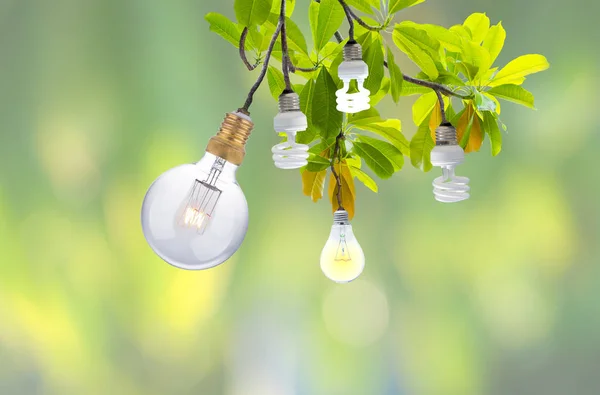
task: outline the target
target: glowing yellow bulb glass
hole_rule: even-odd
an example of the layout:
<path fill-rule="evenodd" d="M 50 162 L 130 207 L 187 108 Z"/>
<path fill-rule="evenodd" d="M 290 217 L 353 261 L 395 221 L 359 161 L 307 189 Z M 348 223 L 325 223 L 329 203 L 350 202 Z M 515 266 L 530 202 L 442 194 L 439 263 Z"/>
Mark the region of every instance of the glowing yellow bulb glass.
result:
<path fill-rule="evenodd" d="M 338 283 L 347 283 L 357 278 L 363 271 L 365 264 L 365 257 L 362 249 L 355 237 L 352 228 L 347 219 L 347 214 L 344 210 L 345 216 L 345 220 L 335 220 L 328 240 L 322 251 L 320 261 L 321 268 L 324 274 L 330 279 Z"/>

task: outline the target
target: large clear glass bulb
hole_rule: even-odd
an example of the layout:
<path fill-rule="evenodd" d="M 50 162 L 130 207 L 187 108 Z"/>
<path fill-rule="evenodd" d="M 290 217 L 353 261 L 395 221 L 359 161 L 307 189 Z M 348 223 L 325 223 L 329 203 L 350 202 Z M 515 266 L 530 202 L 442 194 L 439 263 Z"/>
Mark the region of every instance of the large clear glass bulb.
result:
<path fill-rule="evenodd" d="M 164 173 L 150 187 L 145 197 L 142 208 L 142 226 L 146 240 L 157 255 L 170 264 L 179 268 L 193 270 L 207 269 L 223 263 L 237 251 L 244 239 L 248 225 L 248 206 L 244 195 L 235 178 L 238 166 L 232 162 L 241 163 L 242 154 L 235 146 L 244 145 L 251 128 L 246 122 L 243 126 L 248 128 L 246 137 L 240 140 L 235 128 L 240 121 L 241 114 L 228 114 L 219 134 L 211 139 L 205 155 L 199 162 L 176 167 Z M 231 143 L 236 136 L 240 141 Z"/>
<path fill-rule="evenodd" d="M 337 283 L 347 283 L 357 278 L 363 271 L 365 264 L 365 259 L 363 251 L 360 245 L 355 237 L 349 220 L 348 213 L 344 210 L 337 210 L 334 215 L 334 223 L 329 238 L 322 251 L 320 259 L 320 265 L 322 270 L 326 277 Z"/>

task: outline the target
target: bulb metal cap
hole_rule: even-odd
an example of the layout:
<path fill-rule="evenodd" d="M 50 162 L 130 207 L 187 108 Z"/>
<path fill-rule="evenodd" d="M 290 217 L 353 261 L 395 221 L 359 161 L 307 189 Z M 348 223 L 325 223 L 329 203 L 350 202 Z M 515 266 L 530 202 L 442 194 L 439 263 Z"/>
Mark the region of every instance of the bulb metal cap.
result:
<path fill-rule="evenodd" d="M 435 132 L 436 140 L 436 146 L 453 145 L 458 145 L 457 136 L 457 132 L 453 125 L 449 124 L 443 124 L 437 127 Z"/>
<path fill-rule="evenodd" d="M 284 93 L 279 96 L 279 109 L 280 113 L 290 112 L 297 111 L 301 111 L 300 106 L 300 99 L 299 95 L 294 92 L 289 93 Z"/>
<path fill-rule="evenodd" d="M 362 49 L 361 45 L 355 42 L 349 42 L 344 46 L 343 53 L 343 60 L 345 61 L 349 61 L 362 60 Z"/>
<path fill-rule="evenodd" d="M 239 166 L 243 161 L 245 154 L 245 146 L 254 126 L 250 118 L 243 114 L 239 113 L 227 113 L 225 118 L 217 134 L 211 138 L 207 146 L 206 151 L 231 163 Z"/>
<path fill-rule="evenodd" d="M 350 223 L 349 219 L 349 215 L 347 211 L 345 210 L 338 210 L 334 212 L 334 224 L 339 225 L 345 225 Z"/>

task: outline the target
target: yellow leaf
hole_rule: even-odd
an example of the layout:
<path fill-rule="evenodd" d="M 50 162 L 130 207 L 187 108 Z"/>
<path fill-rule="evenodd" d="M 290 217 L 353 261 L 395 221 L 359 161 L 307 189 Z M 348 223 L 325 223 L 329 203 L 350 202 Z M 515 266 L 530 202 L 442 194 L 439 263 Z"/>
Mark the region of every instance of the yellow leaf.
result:
<path fill-rule="evenodd" d="M 523 83 L 525 76 L 545 70 L 549 68 L 549 64 L 547 60 L 544 56 L 536 54 L 532 54 L 519 57 L 510 62 L 502 69 L 498 73 L 488 85 L 488 86 L 493 87 L 506 84 L 512 84 L 519 85 Z"/>
<path fill-rule="evenodd" d="M 490 55 L 491 65 L 495 61 L 503 48 L 506 36 L 506 32 L 501 22 L 496 25 L 491 27 L 488 32 L 485 38 L 483 43 L 483 47 L 487 49 Z"/>
<path fill-rule="evenodd" d="M 355 210 L 355 195 L 356 195 L 353 177 L 345 160 L 340 163 L 335 163 L 335 170 L 340 175 L 342 187 L 341 192 L 342 203 L 343 207 L 348 213 L 351 220 L 353 218 Z M 329 187 L 328 192 L 332 206 L 332 211 L 335 212 L 338 208 L 337 194 L 338 188 L 336 180 L 332 173 L 330 177 Z"/>
<path fill-rule="evenodd" d="M 438 126 L 442 123 L 441 108 L 440 109 L 439 99 L 435 106 L 431 115 L 429 126 L 431 133 L 432 139 L 435 143 L 436 141 L 435 130 L 436 130 Z"/>
<path fill-rule="evenodd" d="M 481 127 L 481 123 L 472 104 L 467 106 L 465 111 L 457 123 L 457 134 L 459 142 L 463 140 L 464 134 L 469 130 L 468 141 L 465 147 L 465 153 L 469 153 L 479 151 L 482 145 L 483 139 L 483 132 Z"/>
<path fill-rule="evenodd" d="M 315 202 L 316 202 L 323 197 L 325 179 L 327 171 L 324 170 L 319 172 L 313 172 L 305 171 L 302 173 L 302 177 L 303 191 L 304 195 L 309 196 Z"/>

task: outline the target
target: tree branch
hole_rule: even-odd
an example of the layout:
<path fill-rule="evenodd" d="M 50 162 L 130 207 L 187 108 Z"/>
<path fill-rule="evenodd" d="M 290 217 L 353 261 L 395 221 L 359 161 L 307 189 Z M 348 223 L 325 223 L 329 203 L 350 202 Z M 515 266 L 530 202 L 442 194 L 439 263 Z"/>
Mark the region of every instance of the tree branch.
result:
<path fill-rule="evenodd" d="M 240 57 L 245 65 L 248 69 L 250 71 L 252 71 L 257 68 L 260 63 L 260 61 L 258 61 L 253 65 L 248 61 L 245 50 L 245 45 L 247 37 L 249 31 L 247 27 L 245 27 L 242 32 L 240 37 L 239 46 L 239 51 Z"/>
<path fill-rule="evenodd" d="M 281 31 L 282 25 L 280 20 L 273 35 L 266 54 L 261 72 L 257 80 L 251 89 L 244 104 L 244 106 L 239 109 L 242 112 L 247 113 L 253 101 L 254 95 L 262 83 L 265 77 L 267 72 L 270 59 L 275 45 L 278 37 Z"/>
<path fill-rule="evenodd" d="M 403 74 L 403 79 L 414 84 L 422 86 L 427 87 L 437 92 L 439 92 L 447 96 L 452 96 L 461 98 L 466 99 L 470 98 L 470 96 L 461 94 L 453 91 L 448 88 L 444 85 L 429 81 L 417 79 Z"/>
<path fill-rule="evenodd" d="M 342 199 L 342 184 L 340 175 L 336 172 L 335 167 L 335 162 L 337 158 L 341 165 L 341 160 L 339 160 L 340 150 L 340 142 L 344 140 L 344 135 L 341 129 L 340 132 L 336 138 L 334 153 L 331 160 L 331 168 L 332 174 L 336 181 L 338 188 L 337 192 L 336 197 L 338 204 L 338 210 L 344 210 Z"/>

